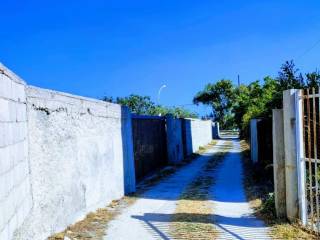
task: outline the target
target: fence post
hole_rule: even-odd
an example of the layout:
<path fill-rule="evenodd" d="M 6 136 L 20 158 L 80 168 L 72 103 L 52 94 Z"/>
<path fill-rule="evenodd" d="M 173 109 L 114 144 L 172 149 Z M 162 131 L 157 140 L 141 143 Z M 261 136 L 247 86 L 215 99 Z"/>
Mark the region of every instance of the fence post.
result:
<path fill-rule="evenodd" d="M 283 113 L 283 109 L 272 109 L 272 121 L 273 149 L 274 181 L 275 203 L 276 212 L 278 218 L 286 218 L 286 193 L 285 170 L 285 164 L 284 141 L 284 132 Z"/>
<path fill-rule="evenodd" d="M 303 226 L 306 226 L 307 222 L 307 209 L 305 189 L 305 183 L 306 179 L 305 172 L 305 160 L 303 159 L 304 155 L 304 150 L 303 143 L 304 145 L 303 133 L 304 129 L 303 128 L 303 106 L 302 91 L 300 90 L 296 92 L 295 100 L 296 102 L 296 133 L 297 139 L 296 143 L 297 153 L 296 159 L 297 163 L 298 183 L 298 191 L 299 207 L 300 219 Z"/>
<path fill-rule="evenodd" d="M 257 125 L 258 119 L 251 119 L 250 122 L 250 143 L 251 159 L 254 163 L 258 162 L 258 140 Z"/>
<path fill-rule="evenodd" d="M 124 184 L 125 195 L 136 191 L 136 182 L 135 171 L 134 156 L 133 143 L 132 128 L 132 124 L 131 113 L 128 107 L 123 106 L 121 107 L 122 115 L 122 130 L 123 154 Z"/>
<path fill-rule="evenodd" d="M 297 91 L 296 89 L 291 89 L 283 92 L 283 108 L 284 130 L 285 168 L 286 182 L 286 196 L 287 218 L 291 221 L 295 221 L 298 217 L 298 187 L 297 160 L 296 137 L 296 114 L 295 95 Z"/>
<path fill-rule="evenodd" d="M 183 160 L 183 150 L 182 129 L 182 123 L 181 119 L 178 119 L 174 118 L 172 114 L 167 114 L 166 117 L 166 130 L 167 146 L 168 162 L 172 164 L 176 164 Z"/>
<path fill-rule="evenodd" d="M 220 138 L 219 127 L 219 122 L 212 122 L 212 139 L 218 139 Z"/>

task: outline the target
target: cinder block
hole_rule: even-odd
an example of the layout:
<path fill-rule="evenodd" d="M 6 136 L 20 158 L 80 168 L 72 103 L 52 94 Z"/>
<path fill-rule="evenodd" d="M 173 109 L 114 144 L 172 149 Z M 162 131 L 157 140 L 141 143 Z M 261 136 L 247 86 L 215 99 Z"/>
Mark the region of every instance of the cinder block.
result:
<path fill-rule="evenodd" d="M 27 133 L 27 123 L 25 122 L 20 122 L 18 123 L 19 127 L 19 136 L 18 134 L 19 138 L 18 137 L 19 141 L 19 142 L 26 139 Z M 20 150 L 22 150 L 21 148 Z"/>
<path fill-rule="evenodd" d="M 27 117 L 26 106 L 26 104 L 22 103 L 17 103 L 16 106 L 16 121 L 21 122 L 22 122 L 26 121 Z"/>
<path fill-rule="evenodd" d="M 7 147 L 9 150 L 9 169 L 13 169 L 13 168 L 15 164 L 15 162 L 16 164 L 18 160 L 17 155 L 16 148 L 15 144 L 13 145 L 11 145 Z"/>
<path fill-rule="evenodd" d="M 10 106 L 9 101 L 0 97 L 0 122 L 5 122 L 10 121 L 10 108 L 9 108 Z"/>
<path fill-rule="evenodd" d="M 9 233 L 9 227 L 10 226 L 6 225 L 2 227 L 5 227 L 0 229 L 3 229 L 0 234 L 0 238 L 1 240 L 4 239 L 2 240 L 10 239 L 9 236 L 10 238 Z"/>
<path fill-rule="evenodd" d="M 15 101 L 20 102 L 26 102 L 26 96 L 25 89 L 25 85 L 20 83 L 14 82 L 12 82 L 12 96 Z"/>
<path fill-rule="evenodd" d="M 0 74 L 0 97 L 9 98 L 7 99 L 12 99 L 12 80 L 8 78 L 8 77 L 3 74 Z"/>
<path fill-rule="evenodd" d="M 4 239 L 5 238 L 1 238 L 3 232 L 3 228 L 4 229 L 6 224 L 5 220 L 4 211 L 3 211 L 4 209 L 1 205 L 2 199 L 0 199 L 0 239 Z M 1 176 L 0 179 L 1 180 Z M 0 183 L 1 185 L 1 182 Z"/>
<path fill-rule="evenodd" d="M 4 146 L 7 146 L 13 144 L 13 129 L 12 125 L 14 124 L 10 123 L 2 123 L 2 124 L 0 123 L 2 125 L 3 135 Z"/>
<path fill-rule="evenodd" d="M 7 239 L 12 239 L 14 234 L 15 229 L 16 231 L 17 225 L 17 216 L 15 215 L 13 215 L 9 222 L 8 227 L 9 229 L 8 230 L 9 238 Z"/>
<path fill-rule="evenodd" d="M 8 121 L 12 122 L 16 122 L 17 118 L 16 113 L 17 115 L 17 111 L 16 107 L 17 103 L 13 101 L 9 101 L 9 109 L 8 114 L 9 112 L 9 117 Z"/>
<path fill-rule="evenodd" d="M 9 170 L 10 168 L 10 155 L 8 147 L 2 147 L 4 148 L 0 148 L 0 157 L 1 155 L 0 162 L 0 177 L 1 175 L 1 174 Z"/>
<path fill-rule="evenodd" d="M 7 187 L 8 189 L 6 178 L 5 180 L 6 175 L 5 177 L 6 174 L 2 173 L 0 176 L 0 202 L 2 203 L 5 199 L 7 196 Z M 3 208 L 2 209 L 2 204 L 0 204 L 0 213 Z M 1 213 L 0 215 L 1 217 Z"/>
<path fill-rule="evenodd" d="M 10 193 L 13 191 L 14 185 L 14 172 L 11 170 L 4 175 L 5 177 L 4 179 L 6 183 L 5 186 L 5 193 L 7 197 L 5 198 L 9 198 L 10 197 Z"/>
<path fill-rule="evenodd" d="M 10 195 L 9 195 L 2 204 L 2 205 L 4 209 L 4 220 L 6 223 L 10 222 L 10 221 L 12 218 L 14 214 L 14 208 L 12 202 L 10 198 Z"/>
<path fill-rule="evenodd" d="M 16 165 L 22 163 L 26 158 L 25 159 L 24 145 L 24 141 L 22 142 L 20 142 L 12 146 L 14 146 L 14 152 L 16 156 L 14 160 L 14 165 Z"/>
<path fill-rule="evenodd" d="M 0 148 L 2 148 L 6 146 L 5 130 L 6 124 L 2 122 L 0 122 Z"/>

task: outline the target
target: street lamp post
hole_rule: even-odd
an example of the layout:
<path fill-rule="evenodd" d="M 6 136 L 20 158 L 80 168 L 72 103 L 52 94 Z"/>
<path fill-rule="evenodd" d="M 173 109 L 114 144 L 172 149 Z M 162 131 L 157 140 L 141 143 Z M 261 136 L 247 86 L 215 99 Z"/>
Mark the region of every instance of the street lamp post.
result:
<path fill-rule="evenodd" d="M 157 101 L 158 99 L 158 104 L 160 104 L 160 95 L 162 90 L 167 87 L 165 84 L 163 85 L 159 88 L 158 94 L 158 98 Z"/>
<path fill-rule="evenodd" d="M 158 95 L 158 99 L 157 100 L 159 106 L 160 103 L 160 95 L 162 90 L 167 87 L 165 84 L 163 85 L 159 88 Z M 161 116 L 161 113 L 159 113 L 159 116 Z"/>

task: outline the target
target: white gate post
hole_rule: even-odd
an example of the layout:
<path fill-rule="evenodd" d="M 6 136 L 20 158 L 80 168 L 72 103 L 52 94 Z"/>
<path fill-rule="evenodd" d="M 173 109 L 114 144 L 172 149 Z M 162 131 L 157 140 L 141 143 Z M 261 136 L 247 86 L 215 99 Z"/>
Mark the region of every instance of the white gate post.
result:
<path fill-rule="evenodd" d="M 276 213 L 278 218 L 286 218 L 287 213 L 286 206 L 286 192 L 285 169 L 284 136 L 283 109 L 272 109 L 272 129 L 273 141 L 272 139 L 273 145 L 273 158 L 274 180 L 274 185 L 275 203 Z"/>
<path fill-rule="evenodd" d="M 298 201 L 298 185 L 297 162 L 297 154 L 296 123 L 296 108 L 295 93 L 298 91 L 295 89 L 291 89 L 283 92 L 283 108 L 284 130 L 284 135 L 285 157 L 285 165 L 286 187 L 286 197 L 287 217 L 290 221 L 294 221 L 298 219 L 299 214 Z"/>
<path fill-rule="evenodd" d="M 303 105 L 302 94 L 302 90 L 298 90 L 295 95 L 296 109 L 296 143 L 297 155 L 296 159 L 297 163 L 298 183 L 298 193 L 299 205 L 300 219 L 303 226 L 306 226 L 307 222 L 307 210 L 305 190 L 305 180 L 306 182 L 305 169 L 304 150 L 303 124 L 303 108 L 302 103 Z"/>

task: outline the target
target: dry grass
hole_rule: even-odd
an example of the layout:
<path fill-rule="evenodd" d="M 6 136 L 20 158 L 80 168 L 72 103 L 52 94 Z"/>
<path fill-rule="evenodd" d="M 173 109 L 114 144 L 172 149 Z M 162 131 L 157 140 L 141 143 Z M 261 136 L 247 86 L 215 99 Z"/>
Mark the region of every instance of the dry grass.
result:
<path fill-rule="evenodd" d="M 295 223 L 289 223 L 285 220 L 277 219 L 275 212 L 273 193 L 272 194 L 273 189 L 269 182 L 268 183 L 265 179 L 261 179 L 253 174 L 255 170 L 252 165 L 249 155 L 249 146 L 245 141 L 241 141 L 241 145 L 243 153 L 244 177 L 244 182 L 247 198 L 249 201 L 250 205 L 254 210 L 256 216 L 265 221 L 268 226 L 270 226 L 271 230 L 270 234 L 273 239 L 290 240 L 307 240 L 320 239 L 312 233 L 307 231 L 297 224 Z"/>
<path fill-rule="evenodd" d="M 170 234 L 173 239 L 214 239 L 217 237 L 217 233 L 212 224 L 213 220 L 213 205 L 212 201 L 209 201 L 210 188 L 214 183 L 214 171 L 222 160 L 226 151 L 222 151 L 214 155 L 208 162 L 199 176 L 195 180 L 190 183 L 180 197 L 174 214 L 172 218 L 172 222 L 170 225 Z"/>
<path fill-rule="evenodd" d="M 62 240 L 67 237 L 73 240 L 98 240 L 103 239 L 108 222 L 114 218 L 122 209 L 130 205 L 135 202 L 136 198 L 134 197 L 125 197 L 119 200 L 114 201 L 105 208 L 99 209 L 95 212 L 90 213 L 82 220 L 74 224 L 69 226 L 65 231 L 56 234 L 48 238 L 48 240 Z"/>
<path fill-rule="evenodd" d="M 125 208 L 131 205 L 138 199 L 140 194 L 141 194 L 162 180 L 168 177 L 178 170 L 181 167 L 189 163 L 217 143 L 213 141 L 207 145 L 203 147 L 197 152 L 191 155 L 187 158 L 183 160 L 182 164 L 167 167 L 160 170 L 155 174 L 151 177 L 142 182 L 137 189 L 136 193 L 129 196 L 123 197 L 122 199 L 113 201 L 105 208 L 98 209 L 97 211 L 89 213 L 84 219 L 74 224 L 69 226 L 62 232 L 55 234 L 48 238 L 48 240 L 63 240 L 66 236 L 72 240 L 101 240 L 105 234 L 107 228 L 107 224 L 113 219 Z"/>

